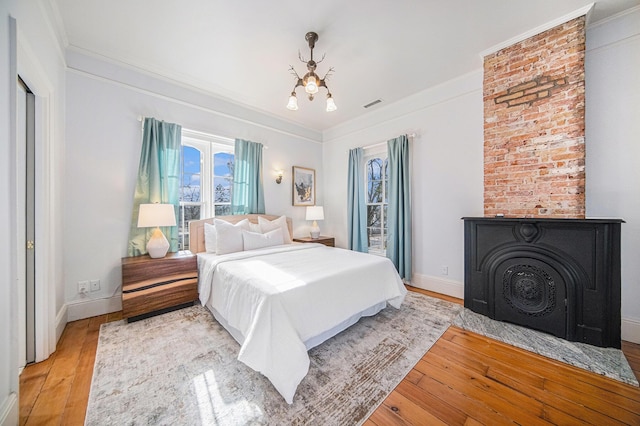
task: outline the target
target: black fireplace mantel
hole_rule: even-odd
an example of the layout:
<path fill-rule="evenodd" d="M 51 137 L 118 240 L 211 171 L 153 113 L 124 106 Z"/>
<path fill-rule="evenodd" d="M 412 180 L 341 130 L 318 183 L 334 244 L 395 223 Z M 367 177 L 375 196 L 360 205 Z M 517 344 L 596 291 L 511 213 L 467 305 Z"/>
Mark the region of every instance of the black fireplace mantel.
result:
<path fill-rule="evenodd" d="M 465 217 L 465 278 L 464 303 L 467 308 L 497 320 L 506 321 L 536 329 L 570 340 L 599 346 L 620 348 L 621 298 L 620 236 L 622 219 L 563 219 L 539 218 Z"/>

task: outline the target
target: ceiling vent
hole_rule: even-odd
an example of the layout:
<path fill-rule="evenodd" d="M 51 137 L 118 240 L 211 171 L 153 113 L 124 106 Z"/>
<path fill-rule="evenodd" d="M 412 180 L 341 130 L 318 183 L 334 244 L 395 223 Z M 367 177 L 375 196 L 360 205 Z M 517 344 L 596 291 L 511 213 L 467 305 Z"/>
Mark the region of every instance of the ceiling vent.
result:
<path fill-rule="evenodd" d="M 382 102 L 382 99 L 377 99 L 373 101 L 368 103 L 363 106 L 365 108 L 369 108 L 373 106 Z"/>

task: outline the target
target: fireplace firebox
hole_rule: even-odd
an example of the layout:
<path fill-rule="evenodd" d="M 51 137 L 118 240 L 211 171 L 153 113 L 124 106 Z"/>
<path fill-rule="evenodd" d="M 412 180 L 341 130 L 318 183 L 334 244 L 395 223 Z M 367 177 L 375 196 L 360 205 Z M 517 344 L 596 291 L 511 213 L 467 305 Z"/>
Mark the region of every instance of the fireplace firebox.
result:
<path fill-rule="evenodd" d="M 465 307 L 496 320 L 505 321 L 546 332 L 570 341 L 576 341 L 602 347 L 620 348 L 621 296 L 620 239 L 622 220 L 596 219 L 475 218 L 463 218 L 465 241 L 465 270 L 464 301 Z"/>

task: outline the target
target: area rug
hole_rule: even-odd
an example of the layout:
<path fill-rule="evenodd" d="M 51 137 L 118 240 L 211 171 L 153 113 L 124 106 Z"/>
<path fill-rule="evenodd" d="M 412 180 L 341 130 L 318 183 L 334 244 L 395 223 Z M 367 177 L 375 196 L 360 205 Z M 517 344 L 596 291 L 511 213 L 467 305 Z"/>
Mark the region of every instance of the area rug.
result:
<path fill-rule="evenodd" d="M 496 321 L 465 308 L 454 321 L 453 325 L 538 354 L 598 374 L 638 387 L 638 382 L 622 351 L 614 348 L 602 348 L 578 342 L 572 342 L 541 332 L 501 321 Z"/>
<path fill-rule="evenodd" d="M 199 305 L 128 324 L 123 321 L 105 324 L 101 327 L 86 419 L 86 425 L 305 425 L 361 425 L 445 331 L 462 308 L 462 306 L 409 291 L 400 310 L 388 307 L 373 317 L 362 318 L 357 324 L 309 351 L 311 363 L 309 372 L 298 388 L 292 405 L 288 405 L 265 377 L 236 360 L 239 346 L 206 309 Z"/>

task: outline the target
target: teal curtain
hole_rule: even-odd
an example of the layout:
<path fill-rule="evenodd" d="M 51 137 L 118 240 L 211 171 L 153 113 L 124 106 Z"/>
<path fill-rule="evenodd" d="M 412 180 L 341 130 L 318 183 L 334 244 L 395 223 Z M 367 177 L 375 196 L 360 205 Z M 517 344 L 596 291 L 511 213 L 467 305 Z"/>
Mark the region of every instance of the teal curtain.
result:
<path fill-rule="evenodd" d="M 240 214 L 265 213 L 262 164 L 262 155 L 263 145 L 261 144 L 236 138 L 235 142 L 233 187 L 231 204 L 232 214 Z"/>
<path fill-rule="evenodd" d="M 348 224 L 348 248 L 355 251 L 368 252 L 367 229 L 367 219 L 365 199 L 364 164 L 363 158 L 364 154 L 362 148 L 356 148 L 349 151 L 348 172 L 348 197 L 347 204 L 348 212 L 347 216 Z"/>
<path fill-rule="evenodd" d="M 389 174 L 388 187 L 388 221 L 387 246 L 386 253 L 388 258 L 393 262 L 402 278 L 406 281 L 410 281 L 412 269 L 411 253 L 412 241 L 411 218 L 410 185 L 410 162 L 409 141 L 406 135 L 387 141 Z"/>
<path fill-rule="evenodd" d="M 173 204 L 177 216 L 179 205 L 181 129 L 180 125 L 156 120 L 155 118 L 145 118 L 144 123 L 142 143 L 138 174 L 134 197 L 134 201 L 129 238 L 128 251 L 128 256 L 139 256 L 147 253 L 146 246 L 154 228 L 137 228 L 139 208 L 140 204 L 156 203 Z M 170 244 L 169 252 L 174 252 L 178 250 L 178 226 L 161 228 Z"/>

